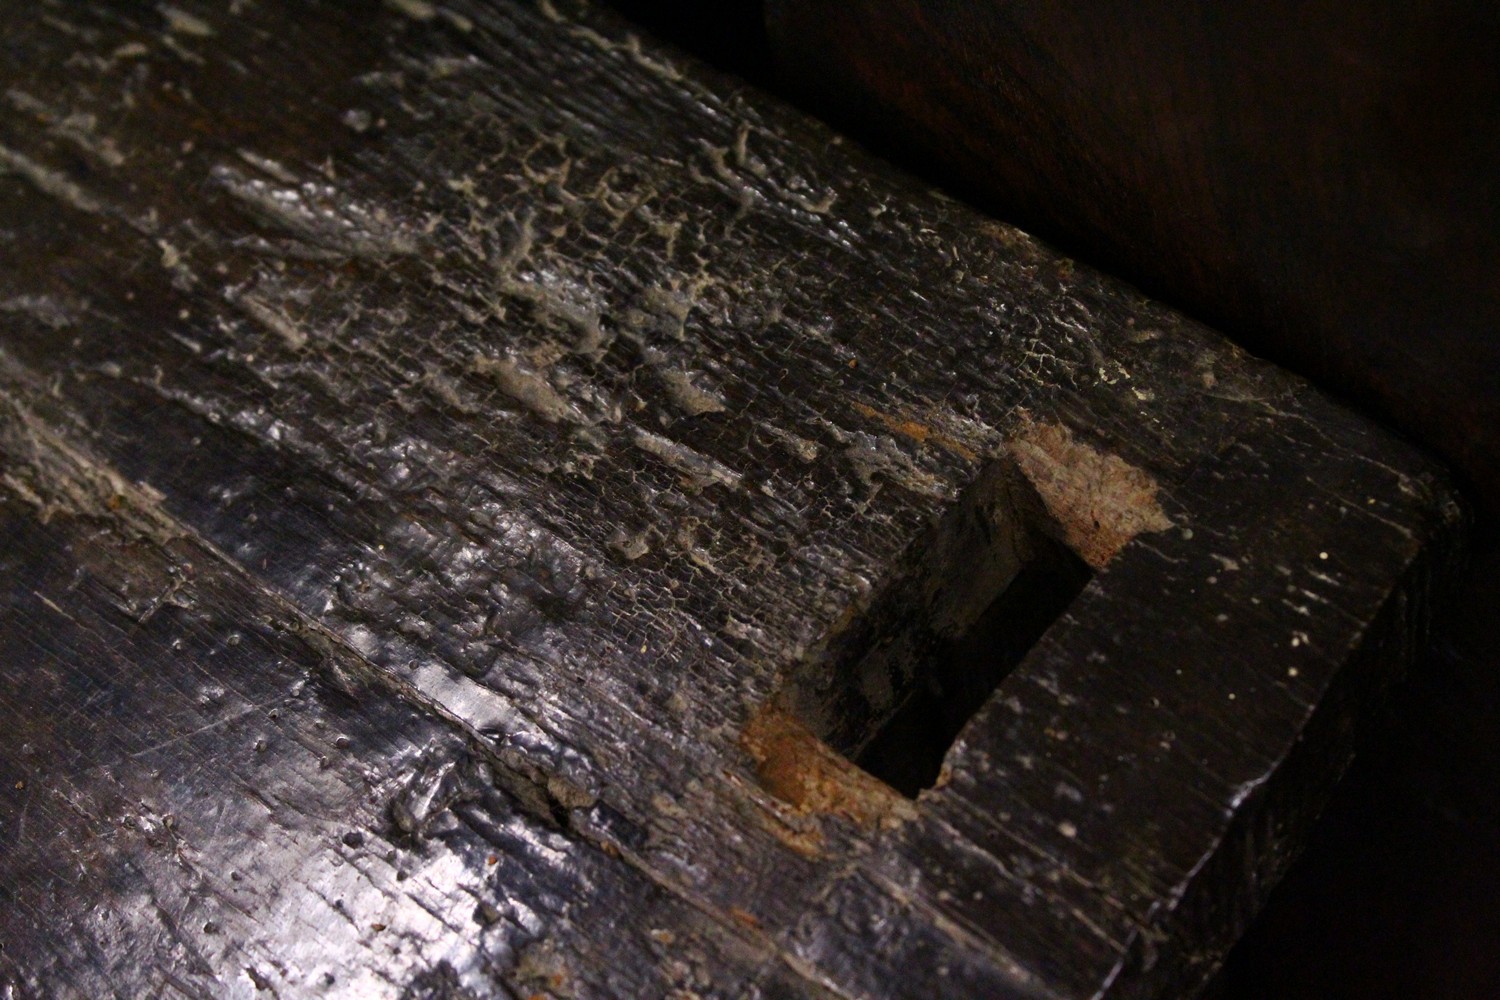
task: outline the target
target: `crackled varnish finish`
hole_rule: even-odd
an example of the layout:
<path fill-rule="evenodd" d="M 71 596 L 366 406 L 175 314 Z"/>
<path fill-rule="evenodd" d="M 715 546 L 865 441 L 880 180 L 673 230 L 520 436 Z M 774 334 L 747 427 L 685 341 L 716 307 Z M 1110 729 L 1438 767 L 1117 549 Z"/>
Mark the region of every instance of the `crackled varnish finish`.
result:
<path fill-rule="evenodd" d="M 1201 328 L 892 172 L 819 127 L 570 3 L 7 4 L 0 21 L 0 984 L 14 997 L 1179 997 L 1202 982 L 1288 860 L 1347 751 L 1357 711 L 1399 667 L 1449 559 L 1457 515 L 1441 475 L 1424 459 Z M 922 650 L 969 627 L 987 597 L 1048 545 L 1093 577 L 961 732 L 932 787 L 909 799 L 851 763 L 922 668 Z"/>

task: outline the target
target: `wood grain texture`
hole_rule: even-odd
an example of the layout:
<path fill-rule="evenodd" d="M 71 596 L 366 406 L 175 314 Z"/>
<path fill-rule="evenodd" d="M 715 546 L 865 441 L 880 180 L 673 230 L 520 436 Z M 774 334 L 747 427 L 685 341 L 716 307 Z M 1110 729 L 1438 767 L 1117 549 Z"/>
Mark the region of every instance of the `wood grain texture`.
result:
<path fill-rule="evenodd" d="M 1263 3 L 1229 8 L 1120 3 L 1032 4 L 999 0 L 768 0 L 771 45 L 789 90 L 841 124 L 923 165 L 994 210 L 1042 232 L 1224 328 L 1242 343 L 1334 388 L 1444 454 L 1471 479 L 1491 513 L 1500 509 L 1500 202 L 1500 78 L 1494 71 L 1500 20 L 1493 5 L 1457 0 L 1412 5 L 1382 0 Z"/>
<path fill-rule="evenodd" d="M 605 14 L 565 4 L 265 3 L 6 8 L 0 16 L 0 452 L 4 501 L 3 833 L 0 980 L 17 996 L 529 996 L 1121 997 L 1181 995 L 1203 981 L 1289 859 L 1348 751 L 1348 730 L 1418 636 L 1429 586 L 1446 575 L 1458 514 L 1440 469 L 1292 380 L 1134 292 L 910 182 L 817 125 L 637 37 Z M 939 635 L 971 617 L 983 580 L 1002 581 L 1028 548 L 1032 524 L 1093 563 L 1093 580 L 959 735 L 937 786 L 910 801 L 853 768 L 857 719 L 891 711 L 912 666 L 871 653 L 907 640 L 917 610 Z"/>

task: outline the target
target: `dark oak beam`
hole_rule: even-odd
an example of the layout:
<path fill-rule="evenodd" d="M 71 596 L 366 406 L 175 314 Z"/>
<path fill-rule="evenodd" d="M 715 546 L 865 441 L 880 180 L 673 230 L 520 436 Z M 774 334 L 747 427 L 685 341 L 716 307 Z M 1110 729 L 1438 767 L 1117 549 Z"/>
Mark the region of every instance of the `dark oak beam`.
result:
<path fill-rule="evenodd" d="M 603 996 L 1166 996 L 1199 984 L 1283 869 L 1346 754 L 1359 709 L 1401 668 L 1431 583 L 1446 577 L 1459 515 L 1440 468 L 1297 382 L 1133 291 L 922 188 L 810 121 L 572 4 L 264 3 L 238 6 L 11 8 L 0 15 L 0 446 L 5 534 L 4 787 L 0 977 L 25 995 L 176 990 L 190 995 Z M 1090 580 L 963 727 L 933 786 L 911 799 L 850 762 L 934 675 L 944 648 L 976 664 L 1010 655 L 971 631 L 993 597 L 1062 549 Z"/>

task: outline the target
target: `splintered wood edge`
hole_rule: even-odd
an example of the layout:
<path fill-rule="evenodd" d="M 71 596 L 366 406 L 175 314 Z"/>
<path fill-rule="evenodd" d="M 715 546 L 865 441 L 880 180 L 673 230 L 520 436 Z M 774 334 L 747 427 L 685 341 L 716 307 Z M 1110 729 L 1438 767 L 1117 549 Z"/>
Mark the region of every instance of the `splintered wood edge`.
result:
<path fill-rule="evenodd" d="M 741 733 L 741 745 L 755 762 L 757 775 L 763 787 L 777 798 L 793 807 L 798 813 L 839 816 L 867 828 L 890 825 L 914 816 L 913 804 L 893 788 L 858 767 L 818 738 L 803 722 L 777 705 L 774 700 L 753 713 Z"/>
<path fill-rule="evenodd" d="M 1146 471 L 1078 439 L 1070 428 L 1058 422 L 1038 422 L 1022 413 L 1017 433 L 1009 442 L 1008 451 L 1037 492 L 1049 512 L 1064 531 L 1066 542 L 1095 569 L 1102 569 L 1138 534 L 1169 530 L 1174 525 L 1159 505 L 1157 481 Z"/>

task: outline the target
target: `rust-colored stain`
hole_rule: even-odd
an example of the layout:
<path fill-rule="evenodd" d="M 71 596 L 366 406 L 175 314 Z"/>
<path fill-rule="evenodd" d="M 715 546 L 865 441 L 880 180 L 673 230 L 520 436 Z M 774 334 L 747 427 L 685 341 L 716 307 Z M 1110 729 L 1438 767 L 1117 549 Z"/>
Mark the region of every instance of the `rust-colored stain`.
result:
<path fill-rule="evenodd" d="M 731 906 L 728 910 L 729 916 L 739 923 L 752 929 L 758 930 L 762 927 L 759 919 L 747 911 L 737 906 Z"/>
<path fill-rule="evenodd" d="M 922 445 L 934 444 L 968 461 L 978 460 L 978 454 L 963 444 L 939 433 L 929 426 L 920 422 L 885 413 L 863 403 L 855 402 L 851 404 L 855 411 L 865 417 L 879 422 L 892 432 L 909 438 Z"/>
<path fill-rule="evenodd" d="M 758 710 L 742 731 L 741 744 L 757 764 L 757 776 L 764 789 L 802 815 L 838 815 L 866 827 L 898 821 L 912 815 L 913 804 L 887 785 L 855 766 L 817 737 L 805 724 L 772 703 Z"/>
<path fill-rule="evenodd" d="M 804 815 L 789 805 L 778 800 L 780 809 L 751 808 L 744 811 L 744 815 L 797 854 L 807 858 L 817 858 L 822 855 L 825 839 L 816 817 Z M 734 777 L 729 780 L 734 784 Z"/>
<path fill-rule="evenodd" d="M 1159 505 L 1157 480 L 1143 470 L 1075 438 L 1071 429 L 1059 423 L 1040 423 L 1023 417 L 1018 434 L 1008 443 L 1010 453 L 1066 536 L 1066 543 L 1094 568 L 1103 568 L 1135 535 L 1168 529 L 1173 525 Z"/>

